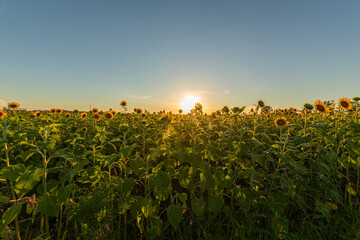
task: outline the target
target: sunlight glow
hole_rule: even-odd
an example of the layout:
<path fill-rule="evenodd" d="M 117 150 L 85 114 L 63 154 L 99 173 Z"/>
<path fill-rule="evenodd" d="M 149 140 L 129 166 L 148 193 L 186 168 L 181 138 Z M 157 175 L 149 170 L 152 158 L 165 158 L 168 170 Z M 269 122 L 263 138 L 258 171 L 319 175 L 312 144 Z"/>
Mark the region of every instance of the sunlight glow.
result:
<path fill-rule="evenodd" d="M 190 110 L 194 108 L 195 103 L 200 102 L 200 101 L 199 97 L 196 97 L 191 95 L 187 95 L 183 100 L 181 104 L 181 108 L 184 112 L 185 113 L 189 112 Z"/>

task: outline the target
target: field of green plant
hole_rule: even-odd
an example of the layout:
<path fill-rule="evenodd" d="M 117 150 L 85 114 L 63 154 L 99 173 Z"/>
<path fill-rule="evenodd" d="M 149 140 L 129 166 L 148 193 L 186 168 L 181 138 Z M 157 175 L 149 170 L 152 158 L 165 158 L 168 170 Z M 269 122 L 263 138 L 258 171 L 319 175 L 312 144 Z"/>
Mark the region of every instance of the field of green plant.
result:
<path fill-rule="evenodd" d="M 37 112 L 0 111 L 0 237 L 4 239 L 199 239 L 356 239 L 360 231 L 359 190 L 360 186 L 360 126 L 358 116 L 358 99 L 354 102 L 340 101 L 338 106 L 328 106 L 320 101 L 305 105 L 304 110 L 286 109 L 279 111 L 269 111 L 260 100 L 251 113 L 244 114 L 240 108 L 228 109 L 207 115 L 201 113 L 201 105 L 196 107 L 192 114 L 144 113 L 139 109 L 132 113 L 73 112 L 66 114 L 61 111 Z"/>

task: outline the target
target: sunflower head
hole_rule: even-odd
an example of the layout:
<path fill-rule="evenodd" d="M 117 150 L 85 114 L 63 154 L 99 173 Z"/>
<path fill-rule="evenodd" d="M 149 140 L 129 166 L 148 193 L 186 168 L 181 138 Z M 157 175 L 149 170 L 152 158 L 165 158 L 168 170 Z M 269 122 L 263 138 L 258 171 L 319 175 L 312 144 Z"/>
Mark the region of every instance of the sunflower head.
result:
<path fill-rule="evenodd" d="M 0 119 L 1 119 L 5 117 L 7 113 L 5 111 L 1 110 L 0 111 Z"/>
<path fill-rule="evenodd" d="M 259 100 L 258 102 L 258 106 L 262 108 L 263 106 L 264 108 L 265 104 L 263 100 Z"/>
<path fill-rule="evenodd" d="M 81 118 L 83 119 L 87 118 L 87 113 L 83 112 L 82 114 L 81 112 Z"/>
<path fill-rule="evenodd" d="M 203 107 L 202 106 L 200 103 L 195 103 L 194 107 L 195 109 L 200 111 L 200 109 L 201 111 Z"/>
<path fill-rule="evenodd" d="M 286 119 L 287 118 L 281 117 L 279 118 L 278 118 L 274 121 L 276 126 L 279 127 L 285 127 L 288 123 Z"/>
<path fill-rule="evenodd" d="M 50 114 L 51 112 L 52 114 L 56 113 L 57 109 L 55 108 L 51 108 L 50 110 Z"/>
<path fill-rule="evenodd" d="M 82 129 L 81 130 L 85 132 L 86 130 L 87 132 L 87 127 L 82 127 Z"/>
<path fill-rule="evenodd" d="M 136 113 L 141 114 L 142 112 L 142 110 L 140 109 L 136 109 Z"/>
<path fill-rule="evenodd" d="M 104 116 L 106 117 L 104 118 L 111 119 L 114 117 L 114 116 L 111 111 L 107 111 L 108 112 L 105 112 Z"/>
<path fill-rule="evenodd" d="M 70 118 L 71 116 L 71 114 L 70 113 L 66 113 L 65 116 L 66 118 Z"/>
<path fill-rule="evenodd" d="M 61 109 L 56 109 L 56 113 L 59 114 L 60 114 L 64 111 Z"/>
<path fill-rule="evenodd" d="M 315 100 L 314 106 L 317 111 L 321 113 L 326 114 L 329 110 L 329 109 L 321 100 L 317 100 L 316 102 Z"/>
<path fill-rule="evenodd" d="M 122 100 L 120 104 L 122 107 L 126 107 L 127 106 L 127 102 L 124 100 L 123 101 Z"/>
<path fill-rule="evenodd" d="M 347 111 L 351 109 L 352 107 L 352 103 L 351 103 L 349 98 L 343 98 L 339 99 L 339 106 L 343 109 Z"/>
<path fill-rule="evenodd" d="M 92 108 L 91 111 L 94 115 L 95 114 L 99 113 L 99 109 L 97 108 Z"/>
<path fill-rule="evenodd" d="M 112 110 L 111 112 L 114 117 L 117 113 L 115 110 Z"/>
<path fill-rule="evenodd" d="M 35 115 L 37 118 L 41 117 L 42 113 L 41 115 L 41 112 L 37 111 L 36 113 L 35 111 Z"/>
<path fill-rule="evenodd" d="M 13 102 L 12 102 L 8 104 L 8 107 L 12 109 L 18 109 L 20 106 L 20 104 Z"/>
<path fill-rule="evenodd" d="M 94 115 L 95 120 L 100 120 L 101 119 L 101 115 L 100 115 L 97 113 L 95 114 Z"/>

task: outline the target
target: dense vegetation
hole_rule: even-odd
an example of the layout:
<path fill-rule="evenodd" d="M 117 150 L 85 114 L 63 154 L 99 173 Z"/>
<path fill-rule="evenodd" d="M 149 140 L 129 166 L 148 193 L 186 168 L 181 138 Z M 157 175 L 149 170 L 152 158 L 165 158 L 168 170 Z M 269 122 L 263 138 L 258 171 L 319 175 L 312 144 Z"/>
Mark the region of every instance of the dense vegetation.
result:
<path fill-rule="evenodd" d="M 355 239 L 360 229 L 359 195 L 360 181 L 360 126 L 355 105 L 352 110 L 330 107 L 317 102 L 314 111 L 309 103 L 304 110 L 261 111 L 264 103 L 260 102 L 250 114 L 241 113 L 243 109 L 233 108 L 233 113 L 228 109 L 209 115 L 201 114 L 201 105 L 191 114 L 145 114 L 139 109 L 133 113 L 71 113 L 65 116 L 61 110 L 36 114 L 28 112 L 6 111 L 0 116 L 0 217 L 0 235 L 4 239 L 97 239 Z"/>

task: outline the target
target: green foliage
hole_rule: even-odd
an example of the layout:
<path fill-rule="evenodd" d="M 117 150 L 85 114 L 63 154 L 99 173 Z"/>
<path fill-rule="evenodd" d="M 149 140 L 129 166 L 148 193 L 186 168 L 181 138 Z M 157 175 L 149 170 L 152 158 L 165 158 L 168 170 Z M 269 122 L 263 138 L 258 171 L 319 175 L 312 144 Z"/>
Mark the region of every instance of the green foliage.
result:
<path fill-rule="evenodd" d="M 360 228 L 359 200 L 360 186 L 360 127 L 356 111 L 350 114 L 339 109 L 329 115 L 307 112 L 301 116 L 295 111 L 257 114 L 259 109 L 266 105 L 260 100 L 252 114 L 243 114 L 245 107 L 229 109 L 226 105 L 222 110 L 223 114 L 203 115 L 171 115 L 153 114 L 118 114 L 111 120 L 104 118 L 96 122 L 90 115 L 85 119 L 79 118 L 79 113 L 73 112 L 69 119 L 60 114 L 52 115 L 43 112 L 43 118 L 32 118 L 28 112 L 10 112 L 0 123 L 2 134 L 0 141 L 0 187 L 0 236 L 6 239 L 8 233 L 15 238 L 17 232 L 27 239 L 95 239 L 104 234 L 104 239 L 164 239 L 350 239 L 356 237 Z M 286 118 L 289 123 L 284 129 L 276 127 L 274 122 L 279 116 Z M 313 106 L 309 104 L 303 107 L 309 111 Z"/>

